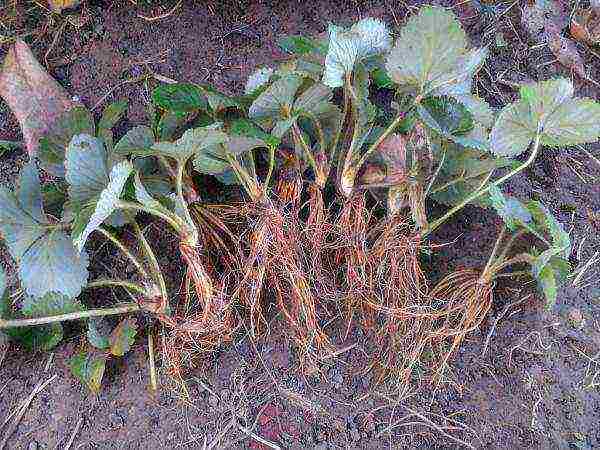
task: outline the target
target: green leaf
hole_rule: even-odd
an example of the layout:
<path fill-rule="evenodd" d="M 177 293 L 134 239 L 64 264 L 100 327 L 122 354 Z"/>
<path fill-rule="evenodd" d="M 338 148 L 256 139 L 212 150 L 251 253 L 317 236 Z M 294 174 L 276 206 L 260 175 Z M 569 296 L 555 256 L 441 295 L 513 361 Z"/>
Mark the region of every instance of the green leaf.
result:
<path fill-rule="evenodd" d="M 208 105 L 213 112 L 214 113 L 220 113 L 230 108 L 238 109 L 243 111 L 243 105 L 239 102 L 237 98 L 232 97 L 221 92 L 209 85 L 202 85 L 201 88 L 206 96 L 208 103 Z"/>
<path fill-rule="evenodd" d="M 325 56 L 327 52 L 327 44 L 319 41 L 315 39 L 297 35 L 291 35 L 289 36 L 285 36 L 279 40 L 278 45 L 285 52 L 296 55 L 307 55 L 313 53 L 320 55 Z"/>
<path fill-rule="evenodd" d="M 520 226 L 528 224 L 532 221 L 532 216 L 528 209 L 518 200 L 511 196 L 505 196 L 498 187 L 492 186 L 489 192 L 492 205 L 509 229 L 515 231 Z"/>
<path fill-rule="evenodd" d="M 184 163 L 193 155 L 201 152 L 202 150 L 216 146 L 227 141 L 227 136 L 223 131 L 210 127 L 204 127 L 187 130 L 180 139 L 173 143 L 169 142 L 159 142 L 153 145 L 152 150 L 160 155 L 168 157 L 176 160 L 180 163 Z"/>
<path fill-rule="evenodd" d="M 87 338 L 89 343 L 93 346 L 101 350 L 107 350 L 110 346 L 109 339 L 110 329 L 106 320 L 102 318 L 92 318 L 88 320 L 88 325 Z"/>
<path fill-rule="evenodd" d="M 532 275 L 537 282 L 538 288 L 544 295 L 546 299 L 546 308 L 550 309 L 556 304 L 558 289 L 566 280 L 571 270 L 571 266 L 567 260 L 553 255 L 549 258 L 545 257 L 544 253 L 537 257 L 531 268 Z"/>
<path fill-rule="evenodd" d="M 68 184 L 69 200 L 66 207 L 68 211 L 67 216 L 75 216 L 78 220 L 76 228 L 78 232 L 71 234 L 78 236 L 84 229 L 92 215 L 103 191 L 108 185 L 110 181 L 110 171 L 112 166 L 102 141 L 97 138 L 86 135 L 78 135 L 73 138 L 67 149 L 65 164 L 66 170 L 66 179 Z M 127 223 L 127 216 L 121 211 L 115 211 L 106 221 L 110 226 L 119 227 Z"/>
<path fill-rule="evenodd" d="M 270 148 L 277 148 L 281 143 L 280 139 L 272 134 L 264 132 L 262 129 L 249 120 L 241 118 L 243 119 L 236 119 L 229 124 L 229 131 L 232 136 L 243 136 L 256 138 L 261 140 Z"/>
<path fill-rule="evenodd" d="M 246 95 L 252 95 L 260 89 L 267 85 L 273 75 L 274 71 L 272 68 L 262 67 L 257 69 L 249 76 L 245 86 L 245 90 L 244 91 Z"/>
<path fill-rule="evenodd" d="M 546 299 L 546 308 L 549 309 L 555 305 L 556 303 L 558 288 L 558 284 L 556 280 L 554 272 L 550 266 L 546 266 L 541 271 L 536 278 L 538 285 L 538 287 L 544 295 Z"/>
<path fill-rule="evenodd" d="M 51 350 L 59 344 L 63 338 L 63 326 L 59 323 L 54 323 L 50 324 L 33 327 L 25 327 L 11 328 L 4 330 L 5 334 L 22 345 L 27 351 L 47 351 Z"/>
<path fill-rule="evenodd" d="M 558 250 L 557 254 L 562 257 L 568 259 L 571 253 L 572 246 L 570 237 L 562 225 L 557 220 L 551 212 L 542 204 L 536 201 L 532 201 L 527 204 L 527 207 L 531 214 L 534 220 L 536 229 L 542 233 L 548 233 L 552 240 L 552 246 Z"/>
<path fill-rule="evenodd" d="M 109 170 L 107 162 L 107 154 L 102 142 L 98 139 L 88 135 L 82 134 L 73 137 L 67 149 L 65 162 L 66 174 L 66 180 L 69 185 L 68 192 L 71 206 L 77 209 L 85 207 L 96 200 L 99 194 L 107 185 L 109 181 Z"/>
<path fill-rule="evenodd" d="M 6 153 L 11 150 L 15 149 L 20 148 L 24 145 L 23 144 L 18 142 L 4 140 L 0 140 L 0 157 L 1 157 Z"/>
<path fill-rule="evenodd" d="M 221 143 L 207 147 L 196 153 L 194 160 L 194 167 L 198 172 L 207 174 L 216 175 L 221 174 L 230 168 L 230 164 L 228 160 L 228 156 L 234 158 L 249 152 L 257 148 L 266 148 L 272 145 L 277 145 L 278 141 L 271 136 L 259 129 L 250 122 L 243 119 L 234 122 L 230 130 L 230 135 Z M 262 139 L 256 136 L 264 137 L 266 139 Z"/>
<path fill-rule="evenodd" d="M 252 119 L 278 119 L 283 116 L 285 111 L 290 111 L 292 107 L 295 95 L 302 83 L 302 79 L 293 73 L 282 77 L 274 81 L 252 104 L 249 111 L 249 117 Z"/>
<path fill-rule="evenodd" d="M 146 126 L 136 126 L 127 132 L 119 141 L 115 146 L 114 151 L 120 155 L 127 155 L 139 153 L 141 151 L 146 151 L 151 148 L 155 141 L 152 130 Z"/>
<path fill-rule="evenodd" d="M 157 126 L 157 134 L 160 140 L 172 140 L 175 135 L 190 119 L 190 114 L 183 111 L 168 111 L 161 116 Z"/>
<path fill-rule="evenodd" d="M 116 356 L 123 356 L 129 351 L 135 340 L 135 337 L 137 333 L 137 323 L 135 318 L 125 318 L 115 328 L 108 339 L 111 353 Z"/>
<path fill-rule="evenodd" d="M 87 224 L 81 233 L 74 233 L 72 237 L 75 245 L 81 253 L 90 234 L 94 231 L 118 209 L 119 205 L 119 201 L 122 195 L 125 184 L 133 171 L 133 166 L 129 161 L 125 161 L 114 166 L 109 176 L 109 181 L 107 185 L 101 192 L 92 214 Z"/>
<path fill-rule="evenodd" d="M 429 97 L 422 102 L 417 108 L 421 120 L 427 125 L 443 136 L 457 136 L 467 133 L 472 130 L 474 126 L 472 117 L 466 107 L 450 97 Z"/>
<path fill-rule="evenodd" d="M 86 253 L 78 254 L 70 240 L 60 228 L 50 222 L 43 212 L 41 206 L 41 192 L 39 180 L 35 167 L 31 164 L 23 169 L 18 189 L 16 193 L 4 188 L 0 188 L 0 231 L 12 256 L 18 263 L 21 282 L 28 295 L 41 298 L 50 293 L 57 293 L 73 298 L 79 295 L 88 278 L 88 258 Z"/>
<path fill-rule="evenodd" d="M 127 100 L 122 100 L 111 103 L 104 110 L 101 118 L 98 124 L 98 130 L 110 130 L 116 125 L 126 112 L 128 108 L 128 104 Z"/>
<path fill-rule="evenodd" d="M 271 131 L 272 135 L 276 137 L 281 140 L 294 125 L 298 121 L 298 117 L 294 115 L 288 119 L 280 120 L 275 123 L 275 125 Z"/>
<path fill-rule="evenodd" d="M 570 80 L 564 79 L 555 79 L 521 87 L 521 99 L 516 102 L 505 107 L 501 112 L 491 133 L 492 150 L 495 154 L 503 156 L 517 156 L 524 152 L 540 132 L 540 144 L 550 146 L 567 146 L 595 142 L 600 136 L 600 104 L 590 99 L 583 99 L 573 98 L 573 86 Z"/>
<path fill-rule="evenodd" d="M 79 300 L 71 298 L 58 294 L 50 293 L 41 298 L 35 298 L 27 295 L 22 302 L 21 311 L 24 316 L 35 318 L 40 317 L 46 317 L 59 315 L 82 311 L 84 307 Z"/>
<path fill-rule="evenodd" d="M 329 36 L 330 40 L 325 62 L 325 70 L 322 83 L 332 88 L 340 87 L 344 85 L 346 75 L 353 72 L 355 64 L 365 58 L 385 53 L 390 49 L 392 42 L 391 35 L 386 25 L 377 19 L 365 18 L 352 26 L 349 30 L 333 25 L 329 25 Z"/>
<path fill-rule="evenodd" d="M 354 149 L 359 150 L 371 132 L 376 116 L 376 109 L 369 99 L 369 88 L 370 80 L 369 75 L 366 69 L 363 65 L 358 65 L 355 70 L 355 74 L 353 82 L 353 86 L 356 96 L 352 101 L 354 102 L 358 117 L 355 125 L 357 129 L 355 135 L 359 137 Z"/>
<path fill-rule="evenodd" d="M 65 203 L 67 200 L 67 193 L 68 187 L 64 182 L 56 181 L 58 182 L 44 184 L 42 187 L 42 194 L 44 207 L 44 211 L 48 214 L 56 218 L 61 217 Z"/>
<path fill-rule="evenodd" d="M 331 88 L 320 83 L 315 83 L 302 93 L 296 100 L 293 107 L 294 113 L 300 115 L 310 115 L 318 117 L 329 112 L 331 107 L 331 102 L 333 95 Z"/>
<path fill-rule="evenodd" d="M 153 102 L 160 107 L 166 110 L 176 112 L 190 112 L 202 109 L 207 109 L 208 103 L 203 91 L 200 87 L 189 83 L 176 83 L 172 84 L 164 84 L 158 87 L 153 91 L 152 96 Z"/>
<path fill-rule="evenodd" d="M 101 354 L 95 354 L 86 352 L 82 352 L 70 358 L 69 363 L 71 371 L 76 378 L 93 393 L 99 393 L 105 369 L 106 361 L 106 357 Z"/>
<path fill-rule="evenodd" d="M 85 107 L 76 107 L 68 112 L 56 122 L 47 135 L 40 140 L 40 146 L 38 155 L 41 167 L 51 174 L 57 177 L 65 177 L 65 172 L 64 164 L 65 156 L 65 151 L 74 136 L 81 134 L 95 135 L 95 128 L 93 116 Z"/>
<path fill-rule="evenodd" d="M 491 129 L 494 124 L 495 118 L 495 113 L 485 101 L 477 96 L 471 93 L 472 87 L 472 79 L 469 78 L 459 83 L 446 85 L 437 89 L 436 93 L 439 95 L 448 96 L 453 98 L 467 109 L 471 114 L 474 120 L 482 125 L 487 129 Z"/>
<path fill-rule="evenodd" d="M 425 6 L 420 9 L 418 14 L 409 19 L 388 56 L 386 67 L 390 78 L 402 87 L 412 88 L 418 95 L 436 94 L 436 90 L 456 84 L 460 84 L 466 80 L 472 78 L 482 64 L 487 54 L 487 49 L 467 50 L 467 42 L 466 35 L 459 22 L 451 12 L 441 7 Z"/>

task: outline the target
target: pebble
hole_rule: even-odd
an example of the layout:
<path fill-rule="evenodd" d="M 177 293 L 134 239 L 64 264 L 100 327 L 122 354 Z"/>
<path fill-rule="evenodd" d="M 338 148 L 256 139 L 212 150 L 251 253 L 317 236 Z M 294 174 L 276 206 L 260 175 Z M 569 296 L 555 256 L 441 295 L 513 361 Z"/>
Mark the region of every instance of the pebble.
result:
<path fill-rule="evenodd" d="M 35 441 L 31 441 L 28 446 L 27 449 L 30 450 L 38 450 L 40 448 L 37 442 Z"/>
<path fill-rule="evenodd" d="M 211 407 L 217 407 L 219 403 L 219 398 L 213 395 L 210 395 L 208 399 L 208 402 Z"/>

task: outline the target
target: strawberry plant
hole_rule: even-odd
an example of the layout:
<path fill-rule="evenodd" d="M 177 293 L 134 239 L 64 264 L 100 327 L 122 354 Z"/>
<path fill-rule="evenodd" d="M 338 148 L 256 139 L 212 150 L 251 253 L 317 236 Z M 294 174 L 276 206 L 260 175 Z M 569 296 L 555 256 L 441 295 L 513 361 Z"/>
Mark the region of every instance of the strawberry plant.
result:
<path fill-rule="evenodd" d="M 0 326 L 9 335 L 45 348 L 57 344 L 61 320 L 88 319 L 88 350 L 72 358 L 72 372 L 91 389 L 98 390 L 107 357 L 125 354 L 137 333 L 136 321 L 129 316 L 112 326 L 96 317 L 141 311 L 154 315 L 168 330 L 163 351 L 171 373 L 180 377 L 183 368 L 233 338 L 235 304 L 243 307 L 254 339 L 267 329 L 267 302 L 273 297 L 303 360 L 312 364 L 335 350 L 325 327 L 338 308 L 345 315 L 346 333 L 358 322 L 372 337 L 375 347 L 373 369 L 406 380 L 416 371 L 426 350 L 442 356 L 436 365 L 439 375 L 466 335 L 481 324 L 492 304 L 496 280 L 521 276 L 525 265 L 550 306 L 557 300 L 557 289 L 569 270 L 570 238 L 544 205 L 537 202 L 521 203 L 498 188 L 533 163 L 546 146 L 564 147 L 596 141 L 600 135 L 600 106 L 592 100 L 575 98 L 571 81 L 560 78 L 521 86 L 520 99 L 497 111 L 472 92 L 474 79 L 488 51 L 470 47 L 458 20 L 446 9 L 425 6 L 401 29 L 395 42 L 385 23 L 369 17 L 346 28 L 330 25 L 326 39 L 288 35 L 280 44 L 291 56 L 276 67 L 260 67 L 247 81 L 243 96 L 228 96 L 207 85 L 191 83 L 162 84 L 153 91 L 148 125 L 134 127 L 118 140 L 112 130 L 127 106 L 120 101 L 107 107 L 97 125 L 85 107 L 69 108 L 31 148 L 39 147 L 40 166 L 55 177 L 53 188 L 42 188 L 33 162 L 23 169 L 17 190 L 0 189 L 0 231 L 17 265 L 22 296 L 3 303 L 21 306 L 5 310 Z M 452 272 L 431 288 L 421 264 L 421 255 L 435 251 L 432 234 L 467 205 L 495 208 L 505 224 L 485 268 Z M 138 222 L 149 215 L 175 232 L 184 269 L 184 302 L 174 302 L 157 257 Z M 108 240 L 138 271 L 131 279 L 89 279 L 86 245 L 91 235 Z M 99 310 L 86 310 L 78 299 L 83 289 L 116 286 L 136 301 Z M 236 200 L 223 205 L 209 204 L 201 194 L 203 177 L 213 177 L 233 192 Z M 526 234 L 535 241 L 535 249 L 513 255 L 515 242 Z M 135 232 L 135 245 L 126 245 L 118 234 L 123 226 Z M 439 217 L 432 217 L 430 204 L 438 204 Z M 382 101 L 381 91 L 394 100 Z"/>

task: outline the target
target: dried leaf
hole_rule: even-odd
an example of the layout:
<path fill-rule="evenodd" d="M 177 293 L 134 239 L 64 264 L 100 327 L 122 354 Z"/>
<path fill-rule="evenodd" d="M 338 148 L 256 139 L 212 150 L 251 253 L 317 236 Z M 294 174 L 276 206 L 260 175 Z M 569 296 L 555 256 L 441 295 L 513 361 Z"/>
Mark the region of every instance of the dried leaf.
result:
<path fill-rule="evenodd" d="M 562 65 L 568 68 L 574 72 L 580 77 L 584 79 L 587 79 L 583 62 L 583 59 L 573 41 L 562 36 L 556 32 L 548 32 L 548 43 L 551 50 L 554 55 Z"/>
<path fill-rule="evenodd" d="M 544 33 L 550 26 L 560 32 L 568 23 L 569 12 L 560 0 L 530 0 L 525 2 L 522 8 L 521 19 L 523 25 L 534 40 L 541 41 L 545 39 Z"/>
<path fill-rule="evenodd" d="M 575 13 L 571 19 L 570 28 L 570 32 L 574 39 L 586 44 L 592 45 L 596 45 L 600 44 L 600 11 L 591 8 L 589 9 L 583 9 Z"/>
<path fill-rule="evenodd" d="M 39 140 L 64 113 L 76 106 L 65 89 L 60 86 L 45 70 L 35 58 L 28 46 L 22 40 L 17 40 L 7 53 L 0 75 L 0 95 L 7 103 L 15 115 L 21 127 L 28 153 L 33 156 L 38 148 Z"/>
<path fill-rule="evenodd" d="M 406 167 L 406 138 L 399 134 L 392 134 L 385 139 L 379 147 L 379 152 L 385 163 L 387 171 L 387 179 L 392 182 L 396 182 L 404 181 L 407 174 Z"/>
<path fill-rule="evenodd" d="M 48 0 L 48 3 L 51 10 L 56 13 L 60 13 L 64 10 L 74 8 L 80 5 L 81 1 L 79 0 Z"/>

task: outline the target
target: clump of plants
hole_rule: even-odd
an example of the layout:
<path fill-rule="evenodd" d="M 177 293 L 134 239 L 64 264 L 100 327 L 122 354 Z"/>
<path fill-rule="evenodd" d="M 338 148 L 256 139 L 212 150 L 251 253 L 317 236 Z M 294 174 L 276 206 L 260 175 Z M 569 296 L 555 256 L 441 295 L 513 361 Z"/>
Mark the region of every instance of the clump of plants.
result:
<path fill-rule="evenodd" d="M 600 135 L 600 106 L 592 100 L 574 98 L 572 82 L 561 78 L 521 86 L 520 99 L 497 111 L 472 92 L 473 80 L 488 54 L 486 49 L 470 49 L 465 32 L 451 12 L 428 5 L 408 20 L 395 41 L 386 25 L 377 19 L 364 19 L 347 28 L 331 25 L 326 39 L 289 35 L 280 44 L 291 56 L 276 67 L 260 68 L 248 79 L 243 96 L 228 96 L 207 85 L 180 83 L 159 85 L 153 92 L 148 125 L 134 127 L 116 140 L 112 130 L 127 106 L 119 102 L 107 107 L 97 126 L 85 108 L 75 107 L 64 113 L 39 142 L 39 165 L 58 179 L 62 190 L 43 191 L 33 162 L 23 169 L 17 190 L 0 190 L 0 231 L 19 268 L 20 295 L 5 298 L 1 330 L 44 346 L 54 345 L 61 320 L 88 319 L 88 341 L 96 350 L 78 355 L 73 360 L 74 374 L 97 389 L 107 354 L 122 355 L 131 345 L 138 329 L 132 316 L 101 332 L 96 316 L 143 313 L 158 320 L 166 330 L 162 352 L 168 368 L 176 376 L 232 339 L 241 316 L 256 340 L 269 327 L 269 303 L 277 307 L 302 360 L 311 367 L 336 351 L 328 324 L 342 316 L 347 334 L 358 325 L 372 338 L 372 368 L 383 379 L 409 380 L 419 368 L 438 380 L 465 336 L 480 326 L 492 306 L 496 279 L 533 276 L 550 307 L 556 300 L 558 287 L 569 271 L 570 240 L 561 225 L 540 202 L 521 202 L 498 187 L 531 165 L 545 146 L 563 147 L 596 141 Z M 439 247 L 432 234 L 466 206 L 494 207 L 505 224 L 484 268 L 452 272 L 432 287 L 421 260 Z M 161 221 L 177 236 L 184 286 L 182 297 L 171 294 L 156 252 L 140 224 L 151 218 Z M 86 244 L 91 235 L 108 240 L 137 269 L 133 278 L 89 280 Z M 87 310 L 78 299 L 84 288 L 117 287 L 134 301 L 107 309 Z M 212 204 L 201 193 L 208 176 L 216 179 L 233 194 L 227 204 Z M 535 240 L 532 250 L 513 253 L 522 236 Z M 135 245 L 124 243 L 120 231 L 124 226 L 134 231 Z M 427 368 L 422 355 L 435 355 Z"/>

